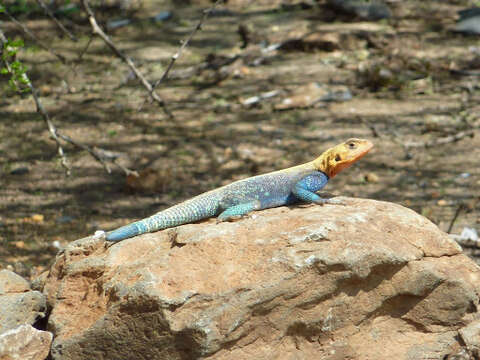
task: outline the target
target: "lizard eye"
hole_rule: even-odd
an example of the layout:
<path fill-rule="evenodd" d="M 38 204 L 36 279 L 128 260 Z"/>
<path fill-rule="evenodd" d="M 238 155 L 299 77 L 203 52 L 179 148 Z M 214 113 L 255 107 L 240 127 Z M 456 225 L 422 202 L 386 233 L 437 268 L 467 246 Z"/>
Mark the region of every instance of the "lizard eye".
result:
<path fill-rule="evenodd" d="M 354 142 L 350 142 L 349 144 L 348 142 L 348 146 L 350 149 L 354 149 L 356 146 L 356 144 Z"/>
<path fill-rule="evenodd" d="M 337 154 L 335 158 L 335 161 L 338 161 L 336 162 L 341 161 L 341 156 Z"/>

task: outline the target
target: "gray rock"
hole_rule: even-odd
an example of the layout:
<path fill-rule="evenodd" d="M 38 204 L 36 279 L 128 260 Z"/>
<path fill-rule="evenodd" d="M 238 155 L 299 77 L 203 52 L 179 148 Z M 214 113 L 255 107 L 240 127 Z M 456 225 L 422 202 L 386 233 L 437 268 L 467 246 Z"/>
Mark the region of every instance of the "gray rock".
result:
<path fill-rule="evenodd" d="M 475 351 L 477 354 L 480 353 L 480 320 L 476 320 L 471 323 L 467 326 L 459 330 L 459 334 L 469 350 L 471 351 Z"/>
<path fill-rule="evenodd" d="M 29 291 L 22 293 L 13 293 L 2 295 L 0 297 L 0 334 L 5 331 L 12 329 L 23 324 L 33 324 L 38 320 L 45 317 L 46 307 L 46 299 L 44 295 L 37 291 Z"/>
<path fill-rule="evenodd" d="M 455 26 L 454 30 L 457 32 L 473 35 L 480 35 L 480 8 L 468 8 L 470 9 L 465 9 L 458 12 L 459 16 L 460 16 L 459 20 Z"/>
<path fill-rule="evenodd" d="M 17 274 L 7 270 L 2 270 L 0 273 L 0 334 L 23 324 L 33 324 L 39 319 L 45 317 L 46 307 L 46 297 L 40 292 L 31 290 L 28 282 Z"/>
<path fill-rule="evenodd" d="M 53 337 L 52 333 L 38 330 L 29 325 L 22 325 L 1 334 L 0 335 L 0 359 L 5 360 L 43 360 L 48 356 Z"/>
<path fill-rule="evenodd" d="M 17 293 L 29 291 L 30 287 L 28 281 L 24 279 L 19 275 L 11 271 L 7 270 L 0 270 L 0 296 L 9 293 Z"/>

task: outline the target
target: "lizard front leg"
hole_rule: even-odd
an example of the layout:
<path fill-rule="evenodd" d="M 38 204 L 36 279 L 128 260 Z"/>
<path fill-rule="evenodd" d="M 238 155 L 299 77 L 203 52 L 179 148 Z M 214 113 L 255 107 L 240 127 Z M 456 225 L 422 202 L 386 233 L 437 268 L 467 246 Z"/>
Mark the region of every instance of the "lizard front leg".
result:
<path fill-rule="evenodd" d="M 341 204 L 341 203 L 335 200 L 320 197 L 319 195 L 306 189 L 297 186 L 293 189 L 292 193 L 300 200 L 305 201 L 303 202 L 313 203 L 321 205 L 328 204 Z"/>
<path fill-rule="evenodd" d="M 291 192 L 300 200 L 305 202 L 318 204 L 320 205 L 329 204 L 333 204 L 344 205 L 343 203 L 337 200 L 333 199 L 322 198 L 322 197 L 315 193 L 325 186 L 328 181 L 328 179 L 325 175 L 321 174 L 322 175 L 310 175 L 297 182 Z"/>
<path fill-rule="evenodd" d="M 221 213 L 219 215 L 217 219 L 219 223 L 220 222 L 227 221 L 237 217 L 243 216 L 252 211 L 261 209 L 261 204 L 259 200 L 254 200 L 252 201 L 231 206 L 226 209 Z"/>

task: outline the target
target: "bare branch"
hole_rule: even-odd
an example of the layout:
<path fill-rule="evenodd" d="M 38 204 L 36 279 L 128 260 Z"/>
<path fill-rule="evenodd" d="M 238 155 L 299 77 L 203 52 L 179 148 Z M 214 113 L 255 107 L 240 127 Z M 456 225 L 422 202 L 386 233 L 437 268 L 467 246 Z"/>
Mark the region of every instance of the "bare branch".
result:
<path fill-rule="evenodd" d="M 60 158 L 62 166 L 65 168 L 68 177 L 71 173 L 71 169 L 59 139 L 60 133 L 59 135 L 56 128 L 50 119 L 48 114 L 43 107 L 42 103 L 41 103 L 36 90 L 28 78 L 28 85 L 30 89 L 36 105 L 37 110 L 42 116 L 47 125 L 47 127 L 50 133 L 52 138 L 54 139 L 57 144 L 57 151 Z"/>
<path fill-rule="evenodd" d="M 221 3 L 226 0 L 218 0 L 208 9 L 203 11 L 203 16 L 195 27 L 185 41 L 183 41 L 181 46 L 177 52 L 171 58 L 170 62 L 161 78 L 155 83 L 153 87 L 155 88 L 163 82 L 167 77 L 176 60 L 180 57 L 183 51 L 187 46 L 192 39 L 196 32 L 200 30 L 202 25 L 212 11 Z"/>
<path fill-rule="evenodd" d="M 50 117 L 43 106 L 38 95 L 37 89 L 33 85 L 26 72 L 23 76 L 29 89 L 30 89 L 36 105 L 37 112 L 40 113 L 47 126 L 50 135 L 55 141 L 57 145 L 57 151 L 60 158 L 62 166 L 65 168 L 67 176 L 71 175 L 71 170 L 60 139 L 90 153 L 90 155 L 100 162 L 107 172 L 111 174 L 111 170 L 107 163 L 108 160 L 113 163 L 123 170 L 127 174 L 132 173 L 132 171 L 124 167 L 116 162 L 117 156 L 109 155 L 108 151 L 101 149 L 94 149 L 71 138 L 70 137 L 59 132 L 51 120 Z M 0 57 L 4 63 L 7 69 L 11 74 L 12 70 L 10 64 L 2 55 L 3 49 L 5 45 L 8 41 L 3 32 L 0 29 Z"/>
<path fill-rule="evenodd" d="M 83 6 L 88 15 L 90 23 L 92 27 L 93 33 L 99 35 L 102 39 L 113 52 L 129 66 L 131 70 L 140 81 L 149 93 L 150 97 L 158 103 L 163 109 L 168 116 L 172 118 L 173 116 L 168 110 L 165 103 L 161 98 L 154 90 L 152 86 L 139 70 L 136 67 L 131 59 L 120 51 L 109 37 L 105 33 L 100 27 L 97 22 L 94 14 L 89 4 L 88 0 L 81 0 Z"/>
<path fill-rule="evenodd" d="M 187 46 L 197 32 L 197 31 L 201 30 L 201 27 L 212 11 L 221 3 L 225 2 L 225 0 L 217 0 L 211 7 L 203 11 L 203 15 L 197 24 L 194 28 L 189 35 L 186 40 L 182 41 L 182 44 L 178 50 L 171 58 L 170 62 L 167 67 L 167 68 L 160 79 L 154 83 L 151 91 L 153 92 L 167 77 L 176 60 L 180 57 L 183 51 Z M 145 105 L 145 100 L 140 107 L 139 110 Z"/>
<path fill-rule="evenodd" d="M 455 222 L 457 219 L 459 215 L 466 207 L 463 203 L 458 206 L 456 211 L 449 225 L 447 232 L 447 234 L 450 234 Z"/>
<path fill-rule="evenodd" d="M 78 41 L 77 37 L 67 29 L 65 27 L 54 15 L 52 12 L 45 3 L 41 0 L 36 0 L 37 2 L 44 11 L 59 28 L 62 32 L 66 34 L 72 41 Z"/>
<path fill-rule="evenodd" d="M 57 151 L 61 160 L 61 165 L 65 168 L 67 175 L 70 175 L 71 169 L 69 165 L 65 154 L 62 146 L 58 137 L 57 130 L 51 121 L 49 115 L 45 110 L 42 104 L 37 95 L 37 91 L 32 84 L 26 73 L 23 75 L 35 101 L 37 112 L 39 112 L 46 123 L 51 136 L 57 144 Z M 0 37 L 1 47 L 2 53 L 5 45 L 8 41 L 3 32 L 0 29 Z M 3 61 L 8 71 L 11 72 L 11 69 L 7 59 L 2 56 Z"/>
<path fill-rule="evenodd" d="M 67 161 L 66 157 L 60 142 L 57 135 L 57 131 L 55 127 L 51 121 L 48 114 L 43 107 L 37 95 L 37 93 L 26 73 L 25 72 L 24 76 L 27 81 L 27 84 L 31 91 L 33 97 L 36 104 L 37 110 L 42 116 L 47 125 L 52 137 L 56 141 L 57 145 L 57 150 L 59 155 L 61 159 L 62 166 L 66 169 L 67 175 L 70 175 L 70 168 Z M 7 42 L 7 39 L 2 31 L 0 29 L 0 40 L 2 44 L 2 52 L 4 47 Z M 6 67 L 9 72 L 11 72 L 11 69 L 6 59 L 2 57 Z"/>
<path fill-rule="evenodd" d="M 85 47 L 81 52 L 79 55 L 78 60 L 79 61 L 81 61 L 83 57 L 88 50 L 88 49 L 91 44 L 93 40 L 93 36 L 92 34 L 89 38 L 87 43 Z"/>
<path fill-rule="evenodd" d="M 45 44 L 40 40 L 23 24 L 14 17 L 4 8 L 4 12 L 10 19 L 13 22 L 19 27 L 21 28 L 24 33 L 25 34 L 38 44 L 40 47 L 49 52 L 59 59 L 63 64 L 67 64 L 67 60 L 63 55 L 59 54 L 54 50 Z"/>

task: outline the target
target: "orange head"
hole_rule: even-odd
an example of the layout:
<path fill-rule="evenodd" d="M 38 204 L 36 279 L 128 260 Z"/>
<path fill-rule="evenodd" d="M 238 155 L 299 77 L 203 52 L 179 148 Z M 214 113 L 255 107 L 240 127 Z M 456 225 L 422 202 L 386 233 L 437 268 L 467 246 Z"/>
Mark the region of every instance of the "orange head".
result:
<path fill-rule="evenodd" d="M 323 154 L 313 161 L 313 164 L 316 169 L 325 173 L 330 178 L 332 178 L 341 171 L 347 168 L 365 155 L 372 149 L 373 145 L 369 140 L 352 138 L 325 151 Z"/>

